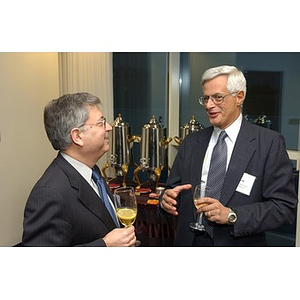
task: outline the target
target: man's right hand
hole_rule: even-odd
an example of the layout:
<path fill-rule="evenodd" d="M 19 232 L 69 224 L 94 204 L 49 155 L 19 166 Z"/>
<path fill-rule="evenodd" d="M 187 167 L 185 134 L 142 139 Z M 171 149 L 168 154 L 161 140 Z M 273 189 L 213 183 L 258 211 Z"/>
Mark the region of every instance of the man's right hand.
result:
<path fill-rule="evenodd" d="M 103 239 L 106 244 L 107 247 L 128 247 L 135 246 L 136 241 L 135 230 L 134 226 L 129 226 L 131 227 L 120 228 L 116 228 L 114 229 L 106 235 Z"/>
<path fill-rule="evenodd" d="M 184 184 L 186 185 L 179 185 L 172 189 L 166 189 L 162 197 L 161 206 L 165 211 L 175 216 L 179 215 L 178 214 L 177 209 L 176 207 L 177 203 L 176 199 L 181 191 L 191 189 L 193 185 L 189 184 Z"/>

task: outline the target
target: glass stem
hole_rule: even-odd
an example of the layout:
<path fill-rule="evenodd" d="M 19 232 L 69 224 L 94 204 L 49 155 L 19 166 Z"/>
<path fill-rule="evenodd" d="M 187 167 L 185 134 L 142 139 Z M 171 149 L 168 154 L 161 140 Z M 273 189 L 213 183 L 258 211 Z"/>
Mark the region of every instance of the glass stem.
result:
<path fill-rule="evenodd" d="M 199 213 L 197 215 L 197 223 L 201 225 L 202 225 L 203 212 Z"/>

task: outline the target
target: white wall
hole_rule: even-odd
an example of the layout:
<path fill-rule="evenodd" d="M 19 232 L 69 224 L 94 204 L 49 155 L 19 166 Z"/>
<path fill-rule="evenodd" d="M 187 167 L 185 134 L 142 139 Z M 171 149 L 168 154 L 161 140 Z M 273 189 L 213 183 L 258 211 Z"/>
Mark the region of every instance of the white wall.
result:
<path fill-rule="evenodd" d="M 11 246 L 21 241 L 24 206 L 30 191 L 37 180 L 51 161 L 56 155 L 46 137 L 43 124 L 43 108 L 50 100 L 59 97 L 58 62 L 58 53 L 0 53 L 0 132 L 0 246 Z"/>

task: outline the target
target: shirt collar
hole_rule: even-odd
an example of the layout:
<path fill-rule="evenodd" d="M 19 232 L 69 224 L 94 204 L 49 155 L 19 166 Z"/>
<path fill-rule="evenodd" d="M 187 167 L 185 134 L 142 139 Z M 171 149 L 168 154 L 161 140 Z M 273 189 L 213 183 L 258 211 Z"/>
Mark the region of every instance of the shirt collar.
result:
<path fill-rule="evenodd" d="M 92 173 L 92 169 L 88 167 L 88 166 L 77 160 L 66 154 L 62 152 L 61 151 L 61 155 L 77 170 L 80 173 L 82 177 L 84 177 L 87 182 L 89 182 L 91 181 Z"/>
<path fill-rule="evenodd" d="M 240 114 L 238 118 L 228 127 L 225 129 L 225 133 L 226 131 L 228 137 L 232 143 L 235 143 L 236 140 L 242 123 L 242 114 Z M 216 141 L 219 135 L 222 130 L 220 128 L 216 127 L 214 127 L 214 131 L 213 134 Z"/>

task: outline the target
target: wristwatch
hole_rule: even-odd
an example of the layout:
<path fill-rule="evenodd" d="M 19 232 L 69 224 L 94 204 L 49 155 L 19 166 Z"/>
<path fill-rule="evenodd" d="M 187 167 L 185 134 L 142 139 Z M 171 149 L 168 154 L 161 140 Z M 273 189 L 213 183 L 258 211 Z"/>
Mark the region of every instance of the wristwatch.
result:
<path fill-rule="evenodd" d="M 229 225 L 233 225 L 235 224 L 237 220 L 237 216 L 235 212 L 229 207 L 228 222 Z"/>

